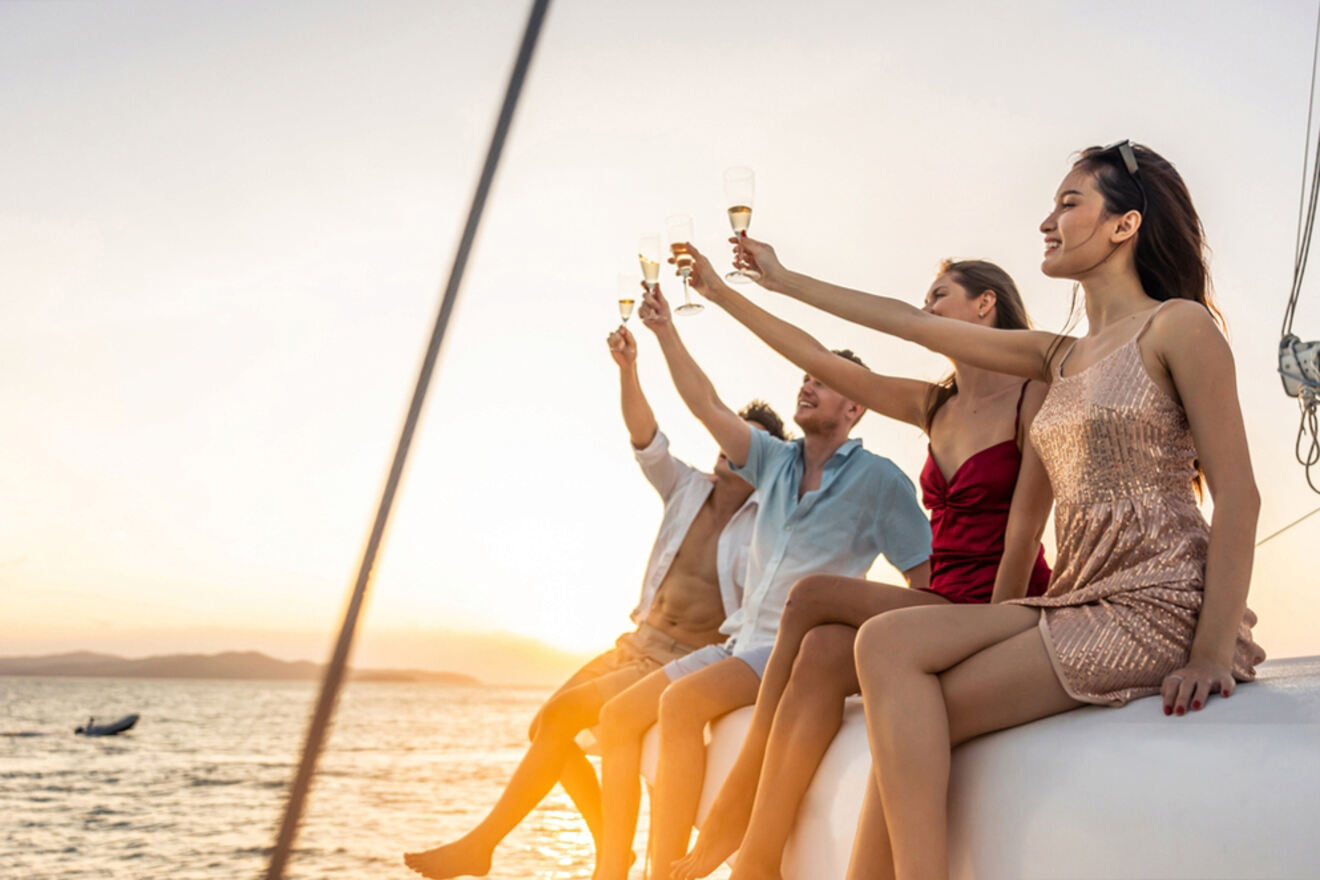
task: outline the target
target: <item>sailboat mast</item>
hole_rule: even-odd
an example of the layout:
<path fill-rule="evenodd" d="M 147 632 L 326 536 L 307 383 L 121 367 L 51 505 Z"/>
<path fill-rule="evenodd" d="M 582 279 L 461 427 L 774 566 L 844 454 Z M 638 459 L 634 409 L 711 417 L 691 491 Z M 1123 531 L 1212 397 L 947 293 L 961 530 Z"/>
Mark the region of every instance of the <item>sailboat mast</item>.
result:
<path fill-rule="evenodd" d="M 478 183 L 444 291 L 440 307 L 366 545 L 331 660 L 327 666 L 319 696 L 309 725 L 297 773 L 291 787 L 266 876 L 267 880 L 281 880 L 295 839 L 309 790 L 347 668 L 348 657 L 365 600 L 370 579 L 421 412 L 491 186 L 549 4 L 549 0 L 534 0 Z"/>

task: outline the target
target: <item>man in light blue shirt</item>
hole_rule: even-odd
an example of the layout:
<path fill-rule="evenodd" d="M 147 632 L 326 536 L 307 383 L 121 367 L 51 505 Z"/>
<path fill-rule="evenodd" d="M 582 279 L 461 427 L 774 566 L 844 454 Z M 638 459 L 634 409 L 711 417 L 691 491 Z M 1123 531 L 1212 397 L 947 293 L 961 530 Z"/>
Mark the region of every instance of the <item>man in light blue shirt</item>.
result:
<path fill-rule="evenodd" d="M 741 627 L 733 637 L 732 656 L 766 653 L 773 644 L 790 586 L 808 574 L 829 574 L 862 578 L 879 553 L 912 581 L 930 556 L 931 533 L 928 520 L 918 504 L 912 483 L 891 460 L 866 451 L 858 438 L 848 439 L 826 459 L 817 489 L 803 493 L 807 460 L 807 437 L 787 442 L 753 431 L 744 465 L 730 468 L 760 490 L 761 506 L 752 536 Z M 812 394 L 815 380 L 807 376 L 800 397 Z M 926 565 L 923 586 L 930 579 Z"/>
<path fill-rule="evenodd" d="M 660 752 L 652 803 L 652 861 L 663 868 L 685 853 L 704 778 L 704 727 L 709 720 L 754 702 L 787 596 L 794 582 L 807 574 L 863 575 L 881 552 L 904 575 L 910 587 L 924 590 L 929 584 L 930 527 L 910 481 L 893 463 L 862 448 L 860 441 L 847 436 L 865 410 L 808 375 L 803 379 L 794 419 L 805 435 L 799 440 L 766 442 L 724 404 L 679 337 L 660 292 L 648 294 L 639 316 L 657 336 L 679 395 L 716 440 L 733 470 L 757 488 L 761 503 L 752 534 L 746 592 L 733 637 L 723 644 L 708 646 L 672 662 L 611 699 L 601 711 L 603 836 L 595 880 L 625 880 L 641 791 L 638 776 L 642 735 L 659 720 Z M 858 360 L 850 351 L 839 355 Z"/>

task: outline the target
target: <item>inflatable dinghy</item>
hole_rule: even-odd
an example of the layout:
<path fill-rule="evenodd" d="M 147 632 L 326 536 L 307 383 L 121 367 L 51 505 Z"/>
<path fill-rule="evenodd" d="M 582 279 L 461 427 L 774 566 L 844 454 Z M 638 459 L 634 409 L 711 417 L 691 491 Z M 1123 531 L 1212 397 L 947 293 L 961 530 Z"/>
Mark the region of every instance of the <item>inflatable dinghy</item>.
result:
<path fill-rule="evenodd" d="M 76 728 L 74 732 L 79 735 L 90 736 L 104 736 L 115 735 L 127 731 L 135 725 L 139 718 L 139 714 L 132 714 L 123 717 L 111 723 L 99 725 L 94 723 L 94 718 L 89 720 L 87 725 Z"/>

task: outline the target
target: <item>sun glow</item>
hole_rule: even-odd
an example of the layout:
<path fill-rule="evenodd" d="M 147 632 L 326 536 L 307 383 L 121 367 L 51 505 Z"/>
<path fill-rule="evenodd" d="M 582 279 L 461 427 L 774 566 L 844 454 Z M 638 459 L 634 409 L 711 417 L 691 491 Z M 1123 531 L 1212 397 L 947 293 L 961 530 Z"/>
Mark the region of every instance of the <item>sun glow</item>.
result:
<path fill-rule="evenodd" d="M 110 645 L 136 655 L 199 639 L 199 626 L 273 646 L 282 632 L 292 654 L 316 658 L 327 648 L 371 517 L 506 68 L 519 17 L 440 4 L 379 16 L 345 4 L 324 15 L 269 5 L 242 17 L 208 5 L 6 4 L 0 11 L 0 58 L 26 85 L 0 94 L 6 126 L 0 336 L 11 381 L 0 384 L 0 405 L 10 417 L 0 538 L 0 634 L 8 652 Z M 1069 34 L 1130 44 L 1131 34 L 1063 8 L 1048 17 L 966 8 L 952 33 L 934 12 L 855 5 L 848 17 L 797 15 L 791 36 L 776 19 L 701 6 L 699 35 L 656 37 L 656 47 L 702 64 L 639 65 L 626 36 L 650 25 L 640 7 L 602 14 L 590 5 L 556 8 L 498 178 L 375 578 L 362 656 L 419 657 L 457 632 L 510 634 L 578 656 L 610 646 L 635 603 L 661 506 L 631 461 L 604 337 L 617 323 L 615 276 L 637 271 L 637 241 L 676 210 L 693 215 L 696 245 L 726 264 L 728 224 L 719 171 L 739 161 L 757 168 L 756 228 L 795 268 L 917 301 L 941 254 L 995 258 L 1017 277 L 1038 327 L 1064 326 L 1069 287 L 1040 277 L 1038 223 L 1074 149 L 1132 132 L 1180 162 L 1211 234 L 1216 285 L 1229 321 L 1263 505 L 1261 535 L 1315 506 L 1290 455 L 1296 414 L 1272 372 L 1277 316 L 1260 291 L 1286 289 L 1299 115 L 1281 80 L 1302 89 L 1310 36 L 1285 6 L 1188 16 L 1191 4 L 1153 7 L 1151 27 L 1205 36 L 1129 59 L 1088 101 L 1084 124 L 1039 98 L 1039 72 L 1071 63 Z M 1251 600 L 1271 655 L 1316 653 L 1320 597 L 1304 588 L 1314 523 L 1261 549 Z M 790 412 L 797 373 L 712 307 L 683 324 L 685 339 L 730 403 L 761 397 Z M 880 371 L 939 377 L 943 360 L 753 288 L 757 300 L 834 345 L 849 345 Z M 716 449 L 677 398 L 653 342 L 637 324 L 643 385 L 678 454 L 707 467 Z M 916 475 L 925 449 L 917 431 L 868 415 L 858 429 L 866 444 Z M 635 111 L 639 95 L 683 94 L 683 124 Z M 981 33 L 993 34 L 999 58 L 1033 58 L 1033 64 L 981 63 Z M 738 83 L 754 82 L 771 103 L 729 100 Z M 941 33 L 943 63 L 931 67 L 922 35 Z M 672 295 L 680 286 L 665 265 L 659 280 Z M 1316 316 L 1304 300 L 1298 328 Z"/>

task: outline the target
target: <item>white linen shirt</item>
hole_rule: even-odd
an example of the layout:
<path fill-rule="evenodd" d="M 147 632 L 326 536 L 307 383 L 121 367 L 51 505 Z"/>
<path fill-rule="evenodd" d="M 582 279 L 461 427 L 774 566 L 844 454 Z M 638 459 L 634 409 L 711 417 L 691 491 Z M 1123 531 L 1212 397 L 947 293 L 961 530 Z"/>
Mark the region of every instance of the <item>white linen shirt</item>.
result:
<path fill-rule="evenodd" d="M 639 625 L 648 616 L 657 593 L 694 519 L 713 489 L 715 477 L 694 468 L 670 454 L 667 437 L 658 429 L 651 442 L 642 449 L 633 449 L 643 473 L 664 500 L 663 518 L 648 561 L 639 603 L 630 616 Z M 736 632 L 741 623 L 741 608 L 749 556 L 749 545 L 759 507 L 755 491 L 734 514 L 721 532 L 717 547 L 717 571 L 721 596 L 726 616 L 720 632 L 726 635 Z"/>

